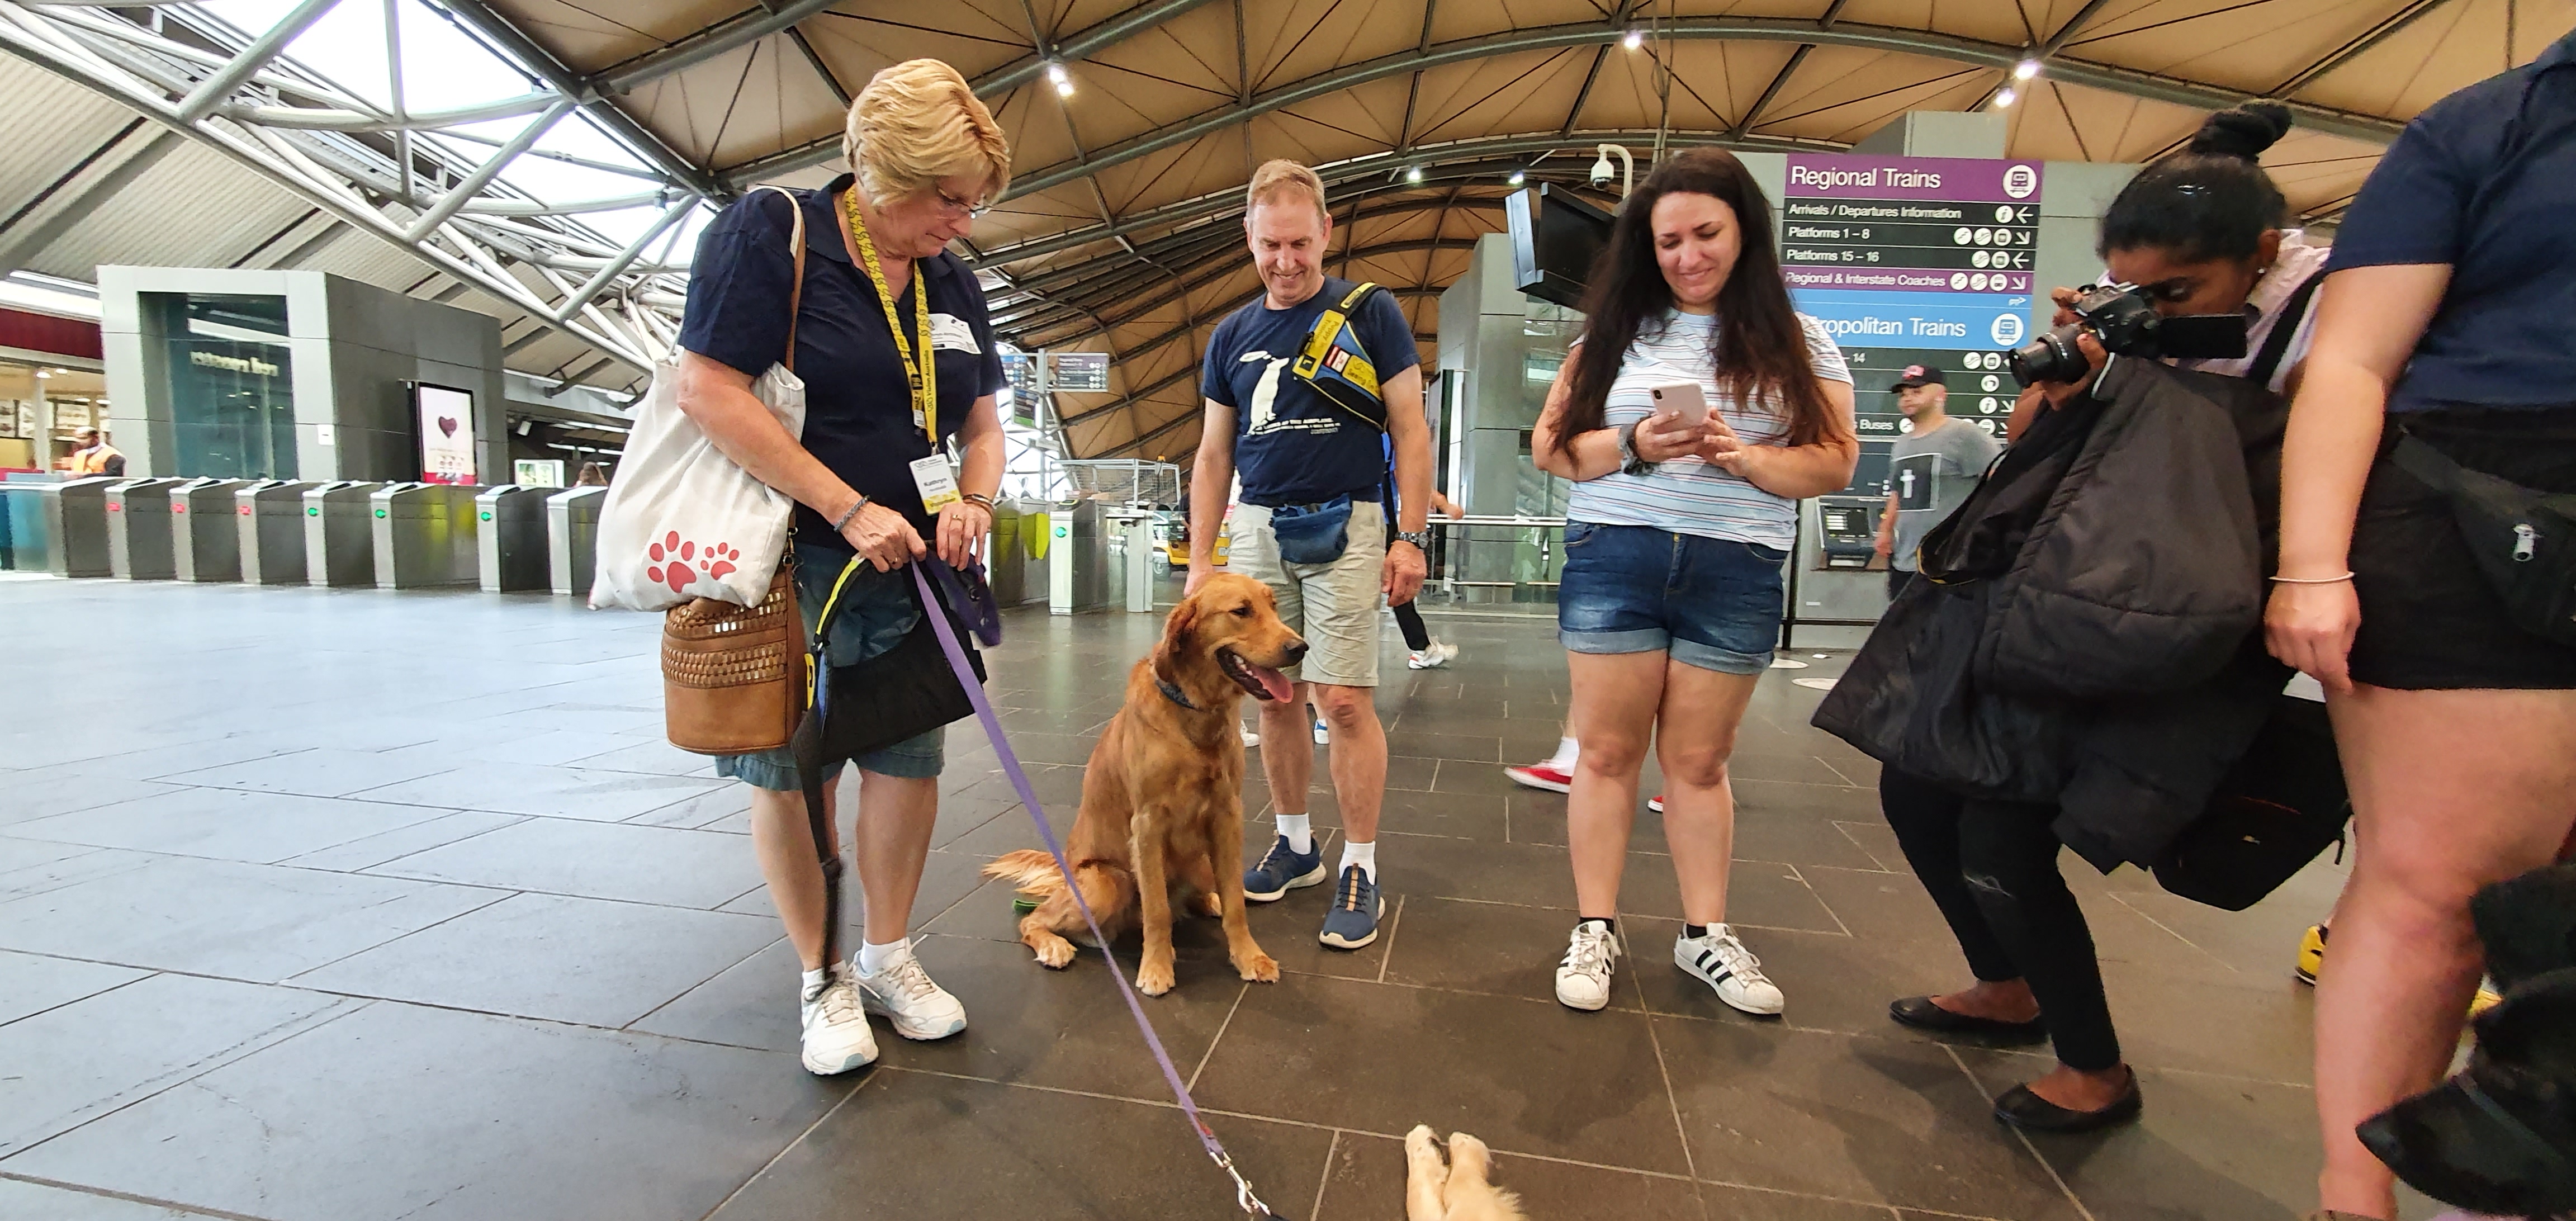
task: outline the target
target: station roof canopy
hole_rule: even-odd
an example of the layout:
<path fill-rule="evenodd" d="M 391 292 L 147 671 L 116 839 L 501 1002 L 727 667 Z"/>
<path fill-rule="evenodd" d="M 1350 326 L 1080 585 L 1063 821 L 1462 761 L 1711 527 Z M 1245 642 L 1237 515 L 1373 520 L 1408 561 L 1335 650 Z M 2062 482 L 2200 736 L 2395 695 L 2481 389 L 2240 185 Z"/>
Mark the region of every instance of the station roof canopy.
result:
<path fill-rule="evenodd" d="M 1182 458 L 1197 442 L 1196 360 L 1214 322 L 1258 290 L 1236 223 L 1249 169 L 1272 156 L 1314 164 L 1332 189 L 1333 272 L 1394 287 L 1430 360 L 1439 291 L 1463 271 L 1476 237 L 1499 229 L 1511 175 L 1581 188 L 1597 145 L 1838 150 L 1910 110 L 2002 109 L 2014 158 L 2141 162 L 2181 145 L 2208 111 L 2253 96 L 2287 102 L 2299 126 L 2264 159 L 2302 217 L 2331 221 L 2405 120 L 2450 91 L 2532 58 L 2576 21 L 2576 0 L 802 0 L 224 0 L 111 5 L 0 0 L 0 116 L 25 137 L 0 180 L 0 266 L 83 279 L 101 261 L 315 266 L 503 315 L 518 370 L 632 387 L 670 337 L 692 234 L 714 208 L 758 181 L 817 184 L 836 171 L 846 99 L 883 66 L 918 56 L 943 58 L 971 79 L 1010 133 L 1015 182 L 963 251 L 982 271 L 1004 336 L 1024 346 L 1111 353 L 1111 393 L 1062 399 L 1067 445 L 1080 457 Z M 431 112 L 386 96 L 388 76 L 423 95 L 456 70 L 460 48 L 498 60 L 510 84 Z M 153 158 L 69 218 L 54 213 L 151 147 Z M 346 47 L 371 37 L 403 48 L 370 70 L 352 65 Z M 560 176 L 586 165 L 607 188 L 525 174 L 537 163 Z"/>

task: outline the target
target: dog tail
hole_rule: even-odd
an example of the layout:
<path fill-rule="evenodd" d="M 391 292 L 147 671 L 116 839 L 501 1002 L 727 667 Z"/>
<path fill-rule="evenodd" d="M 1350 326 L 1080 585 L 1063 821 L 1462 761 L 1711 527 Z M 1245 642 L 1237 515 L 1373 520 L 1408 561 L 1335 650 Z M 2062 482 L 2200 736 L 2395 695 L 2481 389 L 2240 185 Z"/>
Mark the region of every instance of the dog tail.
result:
<path fill-rule="evenodd" d="M 985 877 L 1011 880 L 1020 893 L 1047 898 L 1064 892 L 1066 884 L 1053 856 L 1046 851 L 1030 849 L 1004 854 L 982 868 L 981 873 Z"/>

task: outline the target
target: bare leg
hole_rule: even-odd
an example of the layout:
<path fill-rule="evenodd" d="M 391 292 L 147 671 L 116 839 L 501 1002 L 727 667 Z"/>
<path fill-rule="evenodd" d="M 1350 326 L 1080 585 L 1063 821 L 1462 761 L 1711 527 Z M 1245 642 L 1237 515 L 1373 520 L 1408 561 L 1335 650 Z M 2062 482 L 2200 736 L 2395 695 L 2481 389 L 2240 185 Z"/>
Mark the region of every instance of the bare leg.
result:
<path fill-rule="evenodd" d="M 2466 904 L 2479 887 L 2551 862 L 2576 824 L 2576 691 L 2406 691 L 2360 686 L 2351 694 L 2329 697 L 2363 846 L 2334 916 L 2334 940 L 2318 986 L 2315 1084 L 2326 1153 L 2319 1191 L 2323 1207 L 2381 1219 L 2395 1216 L 2392 1174 L 2353 1135 L 2359 1121 L 2437 1082 L 2454 1049 L 2482 966 Z"/>
<path fill-rule="evenodd" d="M 1724 923 L 1731 868 L 1734 809 L 1726 764 L 1758 676 L 1720 673 L 1676 661 L 1667 664 L 1656 745 L 1666 784 L 1664 827 L 1680 887 L 1686 922 L 1701 925 Z"/>
<path fill-rule="evenodd" d="M 1271 792 L 1275 813 L 1305 814 L 1313 762 L 1307 704 L 1315 696 L 1312 683 L 1295 683 L 1289 701 L 1263 701 L 1258 704 L 1259 730 L 1262 740 L 1261 761 Z"/>
<path fill-rule="evenodd" d="M 865 901 L 864 933 L 869 941 L 884 946 L 909 935 L 909 920 L 935 827 L 938 794 L 936 778 L 908 779 L 862 771 L 856 834 L 858 870 Z"/>
<path fill-rule="evenodd" d="M 1372 688 L 1319 684 L 1313 687 L 1319 710 L 1331 729 L 1328 757 L 1345 839 L 1368 844 L 1376 839 L 1389 755 L 1383 728 L 1375 709 Z"/>
<path fill-rule="evenodd" d="M 754 788 L 751 808 L 753 845 L 770 896 L 805 971 L 824 967 L 824 887 L 802 794 Z M 836 815 L 837 775 L 824 783 L 823 795 L 827 814 Z M 833 848 L 837 852 L 837 824 L 835 820 Z"/>
<path fill-rule="evenodd" d="M 1659 652 L 1624 654 L 1567 654 L 1573 694 L 1570 721 L 1579 739 L 1579 755 L 1568 800 L 1568 838 L 1580 917 L 1603 919 L 1614 918 L 1638 795 L 1639 772 L 1654 731 L 1654 715 L 1662 699 L 1667 654 Z"/>

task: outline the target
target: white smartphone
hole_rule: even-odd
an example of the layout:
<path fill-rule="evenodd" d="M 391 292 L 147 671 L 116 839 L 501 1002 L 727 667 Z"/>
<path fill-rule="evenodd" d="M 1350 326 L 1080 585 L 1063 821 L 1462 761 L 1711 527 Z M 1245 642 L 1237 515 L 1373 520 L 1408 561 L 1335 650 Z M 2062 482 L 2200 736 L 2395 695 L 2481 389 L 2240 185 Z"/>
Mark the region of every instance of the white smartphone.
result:
<path fill-rule="evenodd" d="M 1709 407 L 1700 383 L 1694 381 L 1683 381 L 1650 387 L 1650 394 L 1657 415 L 1673 415 L 1686 426 L 1695 428 L 1705 423 L 1709 413 Z"/>

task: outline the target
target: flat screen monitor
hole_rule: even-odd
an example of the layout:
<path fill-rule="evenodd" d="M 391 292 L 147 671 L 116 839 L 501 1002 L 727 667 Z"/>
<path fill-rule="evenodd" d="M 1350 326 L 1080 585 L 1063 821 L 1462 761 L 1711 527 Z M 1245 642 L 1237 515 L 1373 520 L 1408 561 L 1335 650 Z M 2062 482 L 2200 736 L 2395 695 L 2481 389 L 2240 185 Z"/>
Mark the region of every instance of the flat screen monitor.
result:
<path fill-rule="evenodd" d="M 470 485 L 478 483 L 473 420 L 474 397 L 469 391 L 426 383 L 408 383 L 414 406 L 422 482 Z"/>
<path fill-rule="evenodd" d="M 1514 259 L 1515 286 L 1528 296 L 1570 308 L 1579 307 L 1593 259 L 1607 243 L 1613 219 L 1611 214 L 1552 183 L 1506 196 L 1507 225 Z"/>

